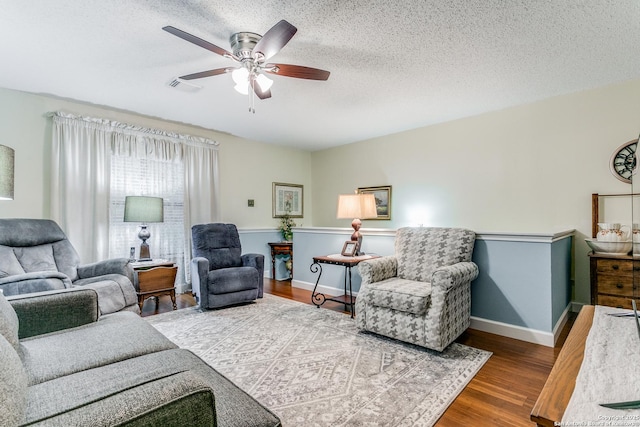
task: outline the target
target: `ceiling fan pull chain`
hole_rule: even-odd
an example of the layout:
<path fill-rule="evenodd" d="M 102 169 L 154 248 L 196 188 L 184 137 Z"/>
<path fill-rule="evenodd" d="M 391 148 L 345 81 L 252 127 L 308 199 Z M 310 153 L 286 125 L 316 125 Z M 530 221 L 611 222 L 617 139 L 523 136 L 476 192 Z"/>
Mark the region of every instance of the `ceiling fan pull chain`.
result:
<path fill-rule="evenodd" d="M 250 106 L 249 111 L 255 114 L 255 92 L 254 88 L 255 83 L 255 79 L 251 79 L 250 81 L 251 83 L 251 87 Z"/>

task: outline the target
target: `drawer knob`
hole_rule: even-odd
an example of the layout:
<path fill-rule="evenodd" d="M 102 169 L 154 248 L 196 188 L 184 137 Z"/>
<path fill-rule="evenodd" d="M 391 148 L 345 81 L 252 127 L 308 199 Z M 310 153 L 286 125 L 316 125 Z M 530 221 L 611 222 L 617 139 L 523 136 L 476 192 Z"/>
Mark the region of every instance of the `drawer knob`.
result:
<path fill-rule="evenodd" d="M 616 288 L 621 289 L 624 287 L 623 284 L 619 283 L 617 285 L 616 283 Z"/>
<path fill-rule="evenodd" d="M 614 270 L 618 270 L 619 268 L 619 266 L 617 265 L 612 265 L 612 269 Z"/>

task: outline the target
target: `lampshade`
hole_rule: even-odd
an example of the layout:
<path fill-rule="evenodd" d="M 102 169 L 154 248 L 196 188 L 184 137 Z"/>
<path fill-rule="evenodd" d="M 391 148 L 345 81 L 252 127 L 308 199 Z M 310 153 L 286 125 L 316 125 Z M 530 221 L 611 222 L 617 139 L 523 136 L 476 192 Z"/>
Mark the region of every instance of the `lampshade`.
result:
<path fill-rule="evenodd" d="M 13 200 L 14 196 L 14 150 L 11 148 L 0 144 L 0 200 Z"/>
<path fill-rule="evenodd" d="M 124 222 L 137 222 L 142 223 L 159 222 L 163 222 L 163 199 L 159 197 L 137 196 L 126 196 L 125 201 Z"/>
<path fill-rule="evenodd" d="M 377 217 L 377 212 L 374 194 L 369 193 L 367 194 L 343 194 L 339 195 L 337 214 L 337 218 L 342 219 L 352 219 L 356 218 L 360 219 L 373 218 Z"/>
<path fill-rule="evenodd" d="M 251 72 L 245 67 L 236 68 L 232 73 L 232 78 L 235 83 L 234 89 L 244 95 L 249 95 L 250 80 L 255 77 L 255 83 L 257 83 L 263 93 L 264 92 L 268 91 L 274 82 L 263 74 L 256 74 L 255 72 Z"/>
<path fill-rule="evenodd" d="M 265 92 L 269 90 L 273 83 L 273 80 L 269 79 L 269 78 L 262 74 L 259 74 L 256 79 L 256 81 L 260 87 L 263 92 Z"/>

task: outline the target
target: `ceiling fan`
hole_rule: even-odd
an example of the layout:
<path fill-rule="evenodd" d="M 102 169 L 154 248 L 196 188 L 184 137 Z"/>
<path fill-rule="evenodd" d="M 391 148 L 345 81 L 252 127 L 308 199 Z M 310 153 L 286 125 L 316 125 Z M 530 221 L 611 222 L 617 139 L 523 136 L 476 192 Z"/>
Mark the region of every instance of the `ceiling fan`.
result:
<path fill-rule="evenodd" d="M 264 73 L 313 80 L 327 80 L 331 72 L 314 68 L 288 64 L 265 63 L 282 49 L 297 32 L 297 28 L 285 20 L 281 20 L 262 36 L 251 32 L 242 32 L 234 33 L 230 38 L 232 53 L 202 39 L 174 27 L 168 26 L 162 27 L 165 31 L 217 54 L 233 60 L 239 64 L 237 67 L 226 67 L 194 73 L 178 77 L 181 79 L 190 80 L 213 76 L 231 72 L 233 79 L 236 84 L 235 88 L 239 93 L 248 94 L 250 88 L 261 99 L 271 98 L 270 88 L 273 82 Z"/>

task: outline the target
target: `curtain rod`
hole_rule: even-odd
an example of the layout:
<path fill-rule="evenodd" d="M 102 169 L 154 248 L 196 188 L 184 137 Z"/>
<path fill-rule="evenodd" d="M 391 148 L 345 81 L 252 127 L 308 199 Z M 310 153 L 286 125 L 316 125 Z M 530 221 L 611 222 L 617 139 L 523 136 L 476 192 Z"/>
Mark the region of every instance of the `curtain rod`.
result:
<path fill-rule="evenodd" d="M 53 112 L 48 112 L 45 116 L 55 118 L 62 118 L 76 120 L 80 120 L 89 123 L 93 123 L 110 127 L 117 130 L 122 130 L 138 132 L 143 134 L 147 134 L 166 137 L 188 143 L 199 143 L 209 145 L 216 147 L 220 145 L 219 142 L 205 137 L 183 134 L 145 127 L 130 124 L 113 120 L 88 116 L 82 116 L 62 111 L 57 111 Z"/>

